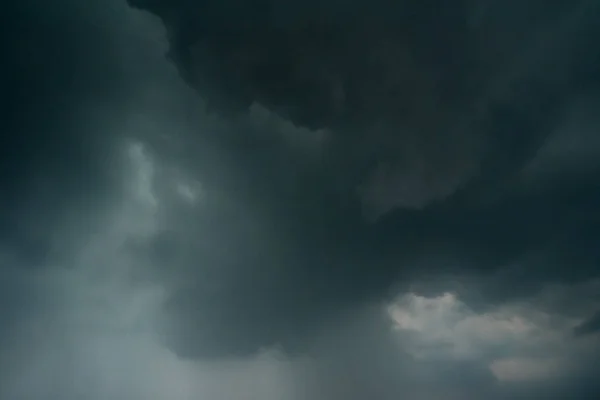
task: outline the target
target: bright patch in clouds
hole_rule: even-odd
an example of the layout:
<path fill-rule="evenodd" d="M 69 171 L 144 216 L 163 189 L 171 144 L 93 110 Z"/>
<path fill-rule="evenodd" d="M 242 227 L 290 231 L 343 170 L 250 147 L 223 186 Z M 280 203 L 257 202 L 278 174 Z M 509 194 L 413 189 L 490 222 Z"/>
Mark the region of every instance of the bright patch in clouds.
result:
<path fill-rule="evenodd" d="M 504 383 L 541 381 L 562 376 L 572 367 L 572 361 L 568 355 L 570 351 L 575 351 L 578 345 L 572 338 L 572 330 L 578 320 L 558 315 L 550 315 L 538 309 L 532 304 L 509 304 L 492 309 L 484 313 L 477 313 L 463 303 L 454 294 L 446 293 L 437 297 L 430 298 L 412 294 L 404 295 L 388 308 L 388 312 L 394 324 L 394 328 L 405 341 L 407 351 L 418 359 L 461 359 L 483 361 L 497 380 Z"/>
<path fill-rule="evenodd" d="M 564 370 L 564 366 L 562 366 L 560 360 L 549 358 L 521 358 L 516 357 L 493 361 L 490 365 L 490 368 L 496 378 L 503 382 L 516 382 L 539 381 L 558 378 Z"/>
<path fill-rule="evenodd" d="M 412 294 L 404 296 L 396 303 L 389 307 L 389 313 L 396 325 L 396 329 L 408 335 L 415 342 L 419 342 L 419 350 L 414 351 L 421 356 L 425 356 L 428 352 L 428 345 L 436 346 L 435 354 L 439 355 L 439 345 L 443 344 L 449 353 L 457 357 L 474 357 L 493 346 L 498 346 L 521 341 L 541 329 L 516 310 L 499 309 L 483 314 L 477 314 L 470 309 L 453 294 L 446 293 L 438 297 L 428 298 Z"/>

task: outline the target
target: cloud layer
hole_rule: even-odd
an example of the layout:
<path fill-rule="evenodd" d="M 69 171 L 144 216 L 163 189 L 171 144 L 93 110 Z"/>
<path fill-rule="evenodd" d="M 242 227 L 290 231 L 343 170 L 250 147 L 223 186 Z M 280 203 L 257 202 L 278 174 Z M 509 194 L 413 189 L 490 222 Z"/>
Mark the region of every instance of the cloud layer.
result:
<path fill-rule="evenodd" d="M 0 382 L 0 399 L 323 399 L 405 398 L 416 399 L 596 398 L 599 391 L 593 368 L 598 352 L 598 218 L 597 77 L 592 69 L 600 50 L 592 41 L 597 5 L 584 1 L 547 7 L 538 2 L 481 2 L 478 8 L 466 2 L 435 17 L 414 5 L 415 22 L 427 17 L 430 23 L 412 27 L 420 39 L 419 63 L 450 62 L 439 43 L 457 16 L 486 43 L 475 52 L 486 64 L 448 66 L 447 99 L 455 99 L 466 86 L 485 80 L 476 105 L 438 101 L 414 123 L 418 128 L 439 117 L 431 137 L 385 131 L 371 135 L 330 126 L 304 126 L 266 101 L 238 115 L 210 111 L 205 100 L 214 94 L 191 89 L 166 54 L 174 27 L 116 0 L 88 4 L 65 0 L 51 6 L 35 0 L 5 6 L 6 107 L 2 112 L 3 134 L 0 152 Z M 291 4 L 279 13 L 311 20 L 317 11 Z M 332 2 L 320 12 L 357 11 Z M 457 47 L 463 50 L 465 37 L 456 34 Z M 241 10 L 229 5 L 226 11 L 242 16 Z M 370 11 L 388 10 L 375 1 Z"/>

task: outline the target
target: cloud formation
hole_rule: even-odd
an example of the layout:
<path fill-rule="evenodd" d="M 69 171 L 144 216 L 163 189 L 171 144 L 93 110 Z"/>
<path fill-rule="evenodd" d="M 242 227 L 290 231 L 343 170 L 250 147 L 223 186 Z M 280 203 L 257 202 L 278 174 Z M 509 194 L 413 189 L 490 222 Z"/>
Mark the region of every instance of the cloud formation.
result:
<path fill-rule="evenodd" d="M 385 9 L 382 1 L 344 5 L 320 2 L 324 14 L 344 9 L 349 19 L 362 5 L 374 13 L 412 12 L 416 66 L 445 65 L 447 75 L 432 86 L 446 94 L 443 101 L 423 88 L 437 73 L 429 71 L 409 97 L 417 96 L 414 127 L 430 127 L 434 133 L 422 136 L 382 126 L 356 132 L 323 122 L 319 109 L 335 112 L 335 95 L 304 122 L 284 109 L 299 96 L 270 97 L 239 114 L 213 110 L 219 93 L 194 90 L 181 77 L 174 26 L 118 1 L 93 2 L 86 6 L 66 0 L 51 6 L 30 0 L 7 6 L 6 18 L 7 108 L 3 108 L 0 169 L 0 382 L 0 399 L 319 399 L 554 398 L 595 398 L 599 392 L 593 369 L 600 345 L 595 330 L 598 306 L 598 193 L 595 131 L 598 78 L 592 68 L 600 53 L 592 38 L 597 7 L 591 2 L 559 2 L 555 9 L 538 3 L 492 2 L 477 9 L 467 1 L 434 17 L 415 3 L 406 11 Z M 291 3 L 280 15 L 314 20 L 316 10 Z M 260 8 L 240 9 L 227 5 L 233 22 L 244 14 L 265 17 Z M 453 66 L 439 38 L 454 39 L 458 65 Z M 455 101 L 469 85 L 480 86 L 469 101 Z M 258 36 L 252 50 L 260 50 L 269 37 Z M 472 32 L 442 34 L 457 25 Z M 207 2 L 218 16 L 223 5 Z M 481 59 L 472 65 L 467 50 Z M 360 118 L 378 114 L 375 106 Z M 357 39 L 340 34 L 344 44 Z M 311 90 L 327 89 L 321 80 Z M 172 61 L 165 58 L 170 39 Z M 353 95 L 369 93 L 365 86 Z"/>

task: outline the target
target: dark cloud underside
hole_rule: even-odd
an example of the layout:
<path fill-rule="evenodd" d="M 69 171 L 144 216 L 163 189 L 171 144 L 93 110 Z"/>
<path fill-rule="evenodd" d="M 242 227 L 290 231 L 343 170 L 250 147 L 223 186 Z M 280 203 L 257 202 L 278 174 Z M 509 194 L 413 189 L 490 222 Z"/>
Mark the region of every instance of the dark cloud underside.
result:
<path fill-rule="evenodd" d="M 441 1 L 270 2 L 137 0 L 97 2 L 25 0 L 2 6 L 3 57 L 0 156 L 0 342 L 0 377 L 0 399 L 204 398 L 208 400 L 248 398 L 282 399 L 447 398 L 586 398 L 599 392 L 592 366 L 598 353 L 598 287 L 600 252 L 598 105 L 600 101 L 599 5 L 593 1 Z"/>
<path fill-rule="evenodd" d="M 331 129 L 317 166 L 298 165 L 289 144 L 256 147 L 252 138 L 231 142 L 245 155 L 237 159 L 251 183 L 244 195 L 256 199 L 266 218 L 274 218 L 274 232 L 286 232 L 286 251 L 273 261 L 248 256 L 232 262 L 241 270 L 252 264 L 252 286 L 241 280 L 239 289 L 223 294 L 227 308 L 215 324 L 206 323 L 217 339 L 210 353 L 224 345 L 223 334 L 240 350 L 245 337 L 264 342 L 286 340 L 332 311 L 386 296 L 391 283 L 452 271 L 462 274 L 494 273 L 500 268 L 510 269 L 510 287 L 491 290 L 488 297 L 498 299 L 539 288 L 539 282 L 578 281 L 597 275 L 596 165 L 554 176 L 549 185 L 523 184 L 524 172 L 550 137 L 572 135 L 564 129 L 572 103 L 595 97 L 599 77 L 593 72 L 600 48 L 590 41 L 597 29 L 593 16 L 599 12 L 592 2 L 558 2 L 551 8 L 540 3 L 488 2 L 486 6 L 462 2 L 448 7 L 445 2 L 408 2 L 392 12 L 387 3 L 373 2 L 345 7 L 343 13 L 309 3 L 272 6 L 267 0 L 246 10 L 223 2 L 131 2 L 160 16 L 170 33 L 171 57 L 184 77 L 218 112 L 227 115 L 254 102 L 293 120 L 298 127 Z M 201 285 L 174 304 L 195 309 Z M 316 91 L 306 96 L 331 97 L 331 108 L 301 96 L 298 87 Z M 336 112 L 335 90 L 344 93 Z M 275 274 L 268 265 L 272 263 L 286 266 Z M 365 222 L 365 215 L 379 217 L 376 223 Z M 373 96 L 388 89 L 391 97 Z M 412 104 L 406 115 L 403 101 Z"/>

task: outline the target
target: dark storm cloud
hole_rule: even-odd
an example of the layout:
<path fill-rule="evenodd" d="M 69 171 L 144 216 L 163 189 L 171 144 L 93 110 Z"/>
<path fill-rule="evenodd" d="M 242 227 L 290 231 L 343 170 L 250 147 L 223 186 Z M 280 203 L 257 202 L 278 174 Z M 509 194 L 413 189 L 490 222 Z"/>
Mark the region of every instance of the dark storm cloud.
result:
<path fill-rule="evenodd" d="M 366 397 L 421 399 L 509 398 L 549 396 L 583 398 L 583 391 L 597 392 L 591 366 L 599 348 L 594 334 L 573 338 L 573 329 L 595 319 L 597 287 L 581 282 L 598 275 L 595 150 L 585 133 L 572 140 L 571 130 L 595 132 L 596 78 L 592 72 L 599 48 L 593 43 L 595 7 L 586 2 L 560 2 L 556 8 L 536 3 L 490 2 L 474 11 L 468 3 L 418 2 L 396 11 L 413 19 L 408 28 L 417 38 L 413 73 L 425 64 L 436 71 L 418 76 L 416 89 L 405 76 L 395 76 L 417 101 L 412 126 L 449 127 L 426 136 L 391 133 L 384 128 L 374 137 L 335 126 L 316 127 L 336 111 L 336 92 L 319 92 L 328 82 L 309 80 L 302 106 L 322 97 L 304 117 L 288 109 L 294 97 L 252 106 L 248 115 L 217 110 L 237 89 L 231 80 L 222 93 L 198 92 L 212 103 L 212 109 L 190 91 L 165 58 L 165 33 L 156 20 L 119 2 L 62 2 L 52 7 L 30 0 L 4 14 L 9 65 L 11 108 L 2 121 L 10 135 L 2 135 L 2 231 L 0 295 L 0 379 L 0 398 L 120 399 L 362 399 Z M 281 6 L 276 15 L 301 25 L 318 11 L 328 16 L 344 7 L 346 19 L 369 14 L 377 22 L 385 1 Z M 187 46 L 184 22 L 197 16 L 187 8 L 200 2 L 153 2 L 152 10 L 174 16 L 166 32 L 176 45 Z M 263 16 L 260 6 L 213 2 L 212 16 L 231 16 L 231 25 Z M 471 64 L 463 43 L 483 39 L 483 65 Z M 373 86 L 357 93 L 374 95 L 373 103 L 358 103 L 369 113 L 386 104 Z M 553 282 L 562 288 L 542 299 L 536 294 Z M 440 14 L 426 11 L 432 5 L 446 4 Z M 365 208 L 370 208 L 377 221 L 365 221 Z M 175 45 L 170 54 L 176 63 L 182 55 Z M 407 56 L 388 52 L 396 63 Z M 457 44 L 449 52 L 442 38 Z M 218 29 L 223 19 L 211 18 Z M 355 39 L 341 36 L 347 46 Z"/>
<path fill-rule="evenodd" d="M 514 173 L 533 155 L 557 119 L 580 74 L 593 65 L 595 53 L 585 54 L 593 20 L 590 2 L 559 2 L 553 7 L 541 7 L 538 2 L 523 7 L 515 2 L 488 4 L 494 11 L 479 16 L 476 23 L 468 21 L 473 12 L 467 3 L 409 2 L 392 9 L 388 2 L 359 2 L 350 6 L 307 4 L 286 3 L 273 6 L 267 1 L 245 7 L 211 2 L 157 2 L 146 5 L 162 17 L 171 38 L 171 53 L 176 65 L 190 84 L 200 90 L 217 111 L 227 114 L 246 108 L 255 101 L 305 127 L 330 127 L 334 131 L 327 149 L 326 164 L 339 196 L 350 196 L 360 185 L 364 210 L 377 216 L 397 206 L 418 207 L 449 196 L 473 176 L 482 174 L 486 179 Z M 330 98 L 331 108 L 319 102 Z M 132 4 L 144 7 L 144 0 Z"/>
<path fill-rule="evenodd" d="M 394 54 L 386 47 L 376 65 L 404 71 L 372 86 L 356 86 L 364 77 L 360 58 L 376 57 L 358 44 L 345 54 L 326 41 L 321 49 L 311 38 L 330 33 L 342 44 L 365 42 L 371 48 L 399 38 L 384 26 L 391 9 L 379 2 L 357 3 L 332 19 L 317 19 L 317 15 L 332 16 L 339 6 L 291 5 L 267 12 L 268 1 L 245 9 L 215 2 L 131 2 L 161 15 L 170 35 L 171 57 L 181 73 L 218 112 L 228 116 L 254 101 L 296 122 L 284 130 L 299 135 L 323 138 L 316 156 L 302 153 L 287 140 L 260 133 L 274 126 L 250 124 L 243 118 L 212 137 L 224 153 L 235 154 L 236 177 L 213 184 L 229 201 L 207 199 L 207 216 L 183 218 L 187 223 L 162 234 L 155 244 L 170 263 L 177 258 L 193 275 L 169 303 L 175 319 L 171 334 L 183 353 L 213 355 L 244 352 L 281 341 L 289 349 L 297 348 L 309 331 L 336 312 L 371 300 L 384 300 L 396 281 L 401 286 L 436 275 L 493 275 L 479 299 L 482 304 L 530 294 L 550 282 L 576 282 L 598 275 L 597 166 L 593 161 L 566 169 L 535 165 L 550 137 L 570 137 L 584 125 L 591 133 L 599 128 L 593 119 L 571 112 L 597 97 L 598 79 L 593 69 L 600 50 L 591 40 L 597 30 L 594 2 L 558 2 L 551 8 L 538 3 L 490 2 L 478 11 L 467 2 L 446 6 L 433 2 L 428 9 L 409 2 L 395 12 L 410 17 L 404 24 L 411 36 L 406 46 L 413 54 Z M 329 83 L 313 86 L 311 71 L 322 62 L 325 70 L 345 76 L 346 91 L 355 90 L 356 102 L 398 80 L 419 82 L 417 87 L 401 86 L 408 100 L 416 104 L 411 117 L 390 120 L 386 108 L 396 112 L 403 99 L 372 98 L 373 102 L 342 112 L 339 124 L 317 114 L 298 95 L 287 62 L 307 61 L 308 87 L 316 90 Z M 392 124 L 392 132 L 369 123 L 369 118 L 379 117 Z M 227 69 L 228 56 L 250 56 L 249 65 L 236 58 L 235 71 Z M 580 158 L 559 144 L 554 150 L 565 159 Z M 187 238 L 199 237 L 206 228 L 212 236 L 201 244 Z M 364 220 L 365 208 L 380 218 L 374 224 Z M 385 28 L 376 31 L 363 16 L 367 15 Z M 285 82 L 287 91 L 273 93 L 274 87 Z M 353 29 L 338 29 L 334 23 L 352 24 Z M 261 67 L 271 68 L 269 77 L 258 74 Z M 208 279 L 202 266 L 213 265 Z M 196 60 L 193 51 L 209 51 Z M 210 69 L 213 62 L 221 66 L 218 72 Z M 209 295 L 204 286 L 218 287 Z M 352 132 L 364 122 L 364 131 Z M 412 136 L 411 129 L 426 133 Z"/>

